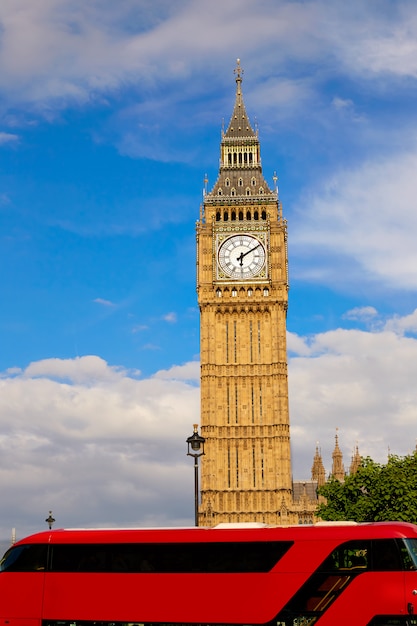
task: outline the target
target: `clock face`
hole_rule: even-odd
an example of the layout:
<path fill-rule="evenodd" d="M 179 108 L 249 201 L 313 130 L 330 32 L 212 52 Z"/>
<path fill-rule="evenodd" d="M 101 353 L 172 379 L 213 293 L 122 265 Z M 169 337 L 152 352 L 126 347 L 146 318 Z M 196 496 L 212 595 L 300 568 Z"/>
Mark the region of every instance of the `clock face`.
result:
<path fill-rule="evenodd" d="M 259 274 L 265 264 L 266 255 L 264 245 L 254 236 L 243 234 L 237 234 L 226 239 L 219 248 L 218 253 L 218 262 L 219 266 L 224 273 L 231 278 L 240 280 L 244 280 Z"/>

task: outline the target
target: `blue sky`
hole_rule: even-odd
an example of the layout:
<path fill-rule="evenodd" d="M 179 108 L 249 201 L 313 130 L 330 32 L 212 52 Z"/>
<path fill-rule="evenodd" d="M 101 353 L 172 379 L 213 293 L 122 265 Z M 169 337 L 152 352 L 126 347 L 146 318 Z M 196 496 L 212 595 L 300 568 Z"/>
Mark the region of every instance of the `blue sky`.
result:
<path fill-rule="evenodd" d="M 195 288 L 195 231 L 206 173 L 212 187 L 218 174 L 220 131 L 232 113 L 235 91 L 233 70 L 238 56 L 244 69 L 243 94 L 250 119 L 259 129 L 264 176 L 271 183 L 276 170 L 289 236 L 290 298 L 288 316 L 289 376 L 294 477 L 308 478 L 317 441 L 328 471 L 337 427 L 347 468 L 354 447 L 384 463 L 388 452 L 404 455 L 415 448 L 417 433 L 417 208 L 417 6 L 413 0 L 380 1 L 304 0 L 155 1 L 3 0 L 0 7 L 0 352 L 1 537 L 17 526 L 18 535 L 40 528 L 51 507 L 59 525 L 193 524 L 192 469 L 184 441 L 199 418 L 199 319 Z"/>

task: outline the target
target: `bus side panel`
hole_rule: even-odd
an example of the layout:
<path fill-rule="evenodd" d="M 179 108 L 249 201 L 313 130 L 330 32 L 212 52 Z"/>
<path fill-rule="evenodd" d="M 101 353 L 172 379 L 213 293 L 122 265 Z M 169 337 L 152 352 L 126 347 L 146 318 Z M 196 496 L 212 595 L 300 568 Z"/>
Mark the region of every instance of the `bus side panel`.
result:
<path fill-rule="evenodd" d="M 43 618 L 47 620 L 119 621 L 132 622 L 264 623 L 272 619 L 305 579 L 306 574 L 157 574 L 46 573 L 46 580 Z"/>
<path fill-rule="evenodd" d="M 350 583 L 346 589 L 319 619 L 318 625 L 323 626 L 353 626 L 366 626 L 375 615 L 391 615 L 398 616 L 407 614 L 405 598 L 404 572 L 370 572 L 359 575 Z"/>
<path fill-rule="evenodd" d="M 405 600 L 407 607 L 407 612 L 417 614 L 417 571 L 406 571 L 405 574 Z"/>
<path fill-rule="evenodd" d="M 40 571 L 38 572 L 0 572 L 0 626 L 38 626 L 41 620 L 45 573 Z"/>

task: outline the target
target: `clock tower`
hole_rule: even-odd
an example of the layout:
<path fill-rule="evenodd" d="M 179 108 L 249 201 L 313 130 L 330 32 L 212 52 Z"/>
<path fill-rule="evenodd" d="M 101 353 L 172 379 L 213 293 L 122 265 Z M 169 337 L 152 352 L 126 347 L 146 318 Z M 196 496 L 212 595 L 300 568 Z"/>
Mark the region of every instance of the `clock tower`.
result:
<path fill-rule="evenodd" d="M 238 59 L 236 70 L 236 95 L 233 113 L 227 130 L 222 132 L 219 175 L 212 190 L 205 193 L 200 218 L 197 224 L 197 289 L 200 312 L 201 392 L 201 434 L 206 439 L 205 455 L 201 457 L 201 504 L 199 510 L 199 524 L 209 526 L 224 522 L 264 522 L 270 524 L 293 523 L 286 341 L 286 319 L 288 294 L 287 231 L 274 175 L 275 189 L 270 188 L 262 173 L 258 133 L 254 131 L 247 116 L 242 94 L 242 70 Z"/>

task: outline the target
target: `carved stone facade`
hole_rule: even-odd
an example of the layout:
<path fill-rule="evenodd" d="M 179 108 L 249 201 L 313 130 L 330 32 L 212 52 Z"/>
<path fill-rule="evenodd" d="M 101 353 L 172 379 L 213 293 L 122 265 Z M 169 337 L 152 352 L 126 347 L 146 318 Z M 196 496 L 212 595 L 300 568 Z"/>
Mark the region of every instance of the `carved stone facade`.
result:
<path fill-rule="evenodd" d="M 212 526 L 223 523 L 262 522 L 269 524 L 309 524 L 316 520 L 315 512 L 322 497 L 317 497 L 317 489 L 327 481 L 318 445 L 314 456 L 310 480 L 292 481 L 287 369 L 286 324 L 288 293 L 287 224 L 283 216 L 274 175 L 275 189 L 270 188 L 262 173 L 258 133 L 253 130 L 246 113 L 241 87 L 243 73 L 239 61 L 236 70 L 236 99 L 230 123 L 221 140 L 219 174 L 213 189 L 205 194 L 197 229 L 197 291 L 200 310 L 201 394 L 201 434 L 205 439 L 205 454 L 201 458 L 201 503 L 198 514 L 199 525 Z M 343 482 L 345 470 L 336 432 L 331 476 Z M 354 474 L 362 461 L 356 445 L 349 472 Z"/>
<path fill-rule="evenodd" d="M 199 511 L 199 524 L 209 526 L 224 522 L 262 522 L 270 524 L 299 523 L 301 513 L 310 520 L 317 501 L 308 503 L 306 516 L 306 498 L 295 504 L 293 498 L 289 422 L 286 336 L 288 289 L 287 226 L 283 216 L 277 188 L 271 190 L 262 173 L 258 133 L 253 130 L 246 113 L 241 90 L 242 71 L 239 63 L 236 69 L 236 98 L 233 113 L 227 130 L 222 134 L 219 176 L 212 190 L 205 195 L 197 230 L 197 288 L 201 319 L 201 434 L 206 439 L 205 454 L 201 459 L 201 503 Z"/>

